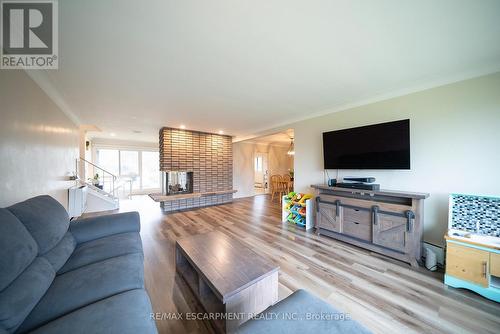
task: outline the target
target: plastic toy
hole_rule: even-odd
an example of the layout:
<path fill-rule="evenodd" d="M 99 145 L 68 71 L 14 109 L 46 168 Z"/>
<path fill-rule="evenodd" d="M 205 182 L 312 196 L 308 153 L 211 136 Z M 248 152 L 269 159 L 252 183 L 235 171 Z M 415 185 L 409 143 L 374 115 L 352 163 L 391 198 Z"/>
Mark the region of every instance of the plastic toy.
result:
<path fill-rule="evenodd" d="M 309 194 L 293 192 L 290 192 L 284 196 L 283 201 L 283 216 L 285 221 L 291 224 L 294 224 L 300 227 L 308 227 L 309 222 L 308 222 L 306 217 L 308 216 L 306 201 L 313 198 L 313 195 Z"/>
<path fill-rule="evenodd" d="M 304 202 L 308 199 L 311 199 L 313 196 L 309 194 L 302 194 L 301 199 L 300 197 L 299 203 L 302 205 L 306 203 Z"/>
<path fill-rule="evenodd" d="M 295 221 L 294 219 L 295 224 L 302 226 L 305 226 L 306 220 L 305 222 L 305 217 L 301 216 L 298 215 L 295 219 Z"/>

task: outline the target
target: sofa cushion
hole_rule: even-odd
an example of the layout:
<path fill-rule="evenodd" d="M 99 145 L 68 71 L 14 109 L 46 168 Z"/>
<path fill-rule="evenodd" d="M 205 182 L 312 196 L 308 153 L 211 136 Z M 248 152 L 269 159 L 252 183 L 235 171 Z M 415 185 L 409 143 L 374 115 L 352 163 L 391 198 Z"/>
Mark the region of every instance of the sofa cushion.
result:
<path fill-rule="evenodd" d="M 150 334 L 157 333 L 156 327 L 151 315 L 152 311 L 150 302 L 147 293 L 142 288 L 121 293 L 99 301 L 70 313 L 47 324 L 34 331 L 33 334 L 67 333 L 78 334 L 96 333 L 117 334 L 134 334 L 139 333 Z"/>
<path fill-rule="evenodd" d="M 47 290 L 55 277 L 55 273 L 50 263 L 44 257 L 37 257 L 9 286 L 0 293 L 0 328 L 3 328 L 9 332 L 13 333 L 39 301 Z"/>
<path fill-rule="evenodd" d="M 113 295 L 126 291 L 134 289 L 139 289 L 144 287 L 144 282 L 143 259 L 142 254 L 130 254 L 112 258 L 91 264 L 69 272 L 57 276 L 44 296 L 25 320 L 19 330 L 21 332 L 29 331 L 57 318 L 65 315 L 77 309 Z"/>
<path fill-rule="evenodd" d="M 0 248 L 1 252 L 0 261 L 0 291 L 6 288 L 34 259 L 39 251 L 36 243 L 24 226 L 11 212 L 5 209 L 0 209 Z"/>
<path fill-rule="evenodd" d="M 51 264 L 56 272 L 65 264 L 72 254 L 76 246 L 76 242 L 70 231 L 68 231 L 58 244 L 46 253 L 43 255 Z"/>
<path fill-rule="evenodd" d="M 44 254 L 58 244 L 67 232 L 69 225 L 69 217 L 64 207 L 55 199 L 47 195 L 35 197 L 6 208 L 15 215 L 24 225 L 38 244 L 39 254 Z"/>
<path fill-rule="evenodd" d="M 305 333 L 326 334 L 338 333 L 347 334 L 365 334 L 372 333 L 355 321 L 350 319 L 349 314 L 343 313 L 337 310 L 329 304 L 303 290 L 298 290 L 288 297 L 273 306 L 270 307 L 254 319 L 246 322 L 238 329 L 237 333 L 258 334 L 276 333 L 289 334 L 301 334 Z"/>
<path fill-rule="evenodd" d="M 103 260 L 118 256 L 135 253 L 142 253 L 142 243 L 139 233 L 135 232 L 125 233 L 117 234 L 106 237 L 83 243 L 78 245 L 69 259 L 66 263 L 57 274 L 61 274 L 77 268 Z"/>
<path fill-rule="evenodd" d="M 117 234 L 129 232 L 140 232 L 140 217 L 138 212 L 127 212 L 123 213 L 120 213 L 108 215 L 92 217 L 74 220 L 70 223 L 70 230 L 78 243 L 81 243 Z"/>

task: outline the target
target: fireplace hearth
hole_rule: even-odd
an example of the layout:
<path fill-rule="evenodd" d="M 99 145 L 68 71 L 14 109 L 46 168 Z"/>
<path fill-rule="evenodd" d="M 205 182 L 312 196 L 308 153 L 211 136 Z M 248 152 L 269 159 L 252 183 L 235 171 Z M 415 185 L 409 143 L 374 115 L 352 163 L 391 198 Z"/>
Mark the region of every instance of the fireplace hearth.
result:
<path fill-rule="evenodd" d="M 185 171 L 171 171 L 167 172 L 162 172 L 162 194 L 167 196 L 172 195 L 178 195 L 182 194 L 193 193 L 193 172 Z"/>

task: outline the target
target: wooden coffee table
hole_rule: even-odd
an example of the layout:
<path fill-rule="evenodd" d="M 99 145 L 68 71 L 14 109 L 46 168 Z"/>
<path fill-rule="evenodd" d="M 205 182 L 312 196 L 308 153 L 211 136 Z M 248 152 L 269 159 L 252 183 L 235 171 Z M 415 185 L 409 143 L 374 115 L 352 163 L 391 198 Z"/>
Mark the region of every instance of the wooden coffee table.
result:
<path fill-rule="evenodd" d="M 176 242 L 176 270 L 182 276 L 198 299 L 208 315 L 219 319 L 211 319 L 215 329 L 222 333 L 232 333 L 244 322 L 249 319 L 249 314 L 256 314 L 261 312 L 278 301 L 278 275 L 279 267 L 267 259 L 259 255 L 241 243 L 220 232 L 211 232 L 182 239 Z"/>

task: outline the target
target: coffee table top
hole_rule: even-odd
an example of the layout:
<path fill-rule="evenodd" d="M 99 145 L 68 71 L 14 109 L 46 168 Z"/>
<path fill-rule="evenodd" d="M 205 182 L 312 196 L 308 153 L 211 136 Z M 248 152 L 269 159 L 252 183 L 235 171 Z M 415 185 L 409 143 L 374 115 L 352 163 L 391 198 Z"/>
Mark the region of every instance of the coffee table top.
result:
<path fill-rule="evenodd" d="M 215 294 L 224 302 L 230 297 L 258 281 L 279 270 L 279 266 L 274 264 L 273 262 L 259 255 L 238 241 L 220 232 L 217 231 L 208 233 L 191 236 L 177 241 L 176 246 L 196 270 L 200 274 L 205 278 L 206 282 L 212 289 Z"/>

